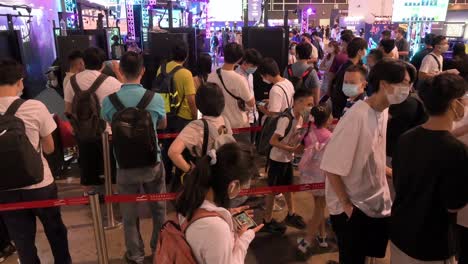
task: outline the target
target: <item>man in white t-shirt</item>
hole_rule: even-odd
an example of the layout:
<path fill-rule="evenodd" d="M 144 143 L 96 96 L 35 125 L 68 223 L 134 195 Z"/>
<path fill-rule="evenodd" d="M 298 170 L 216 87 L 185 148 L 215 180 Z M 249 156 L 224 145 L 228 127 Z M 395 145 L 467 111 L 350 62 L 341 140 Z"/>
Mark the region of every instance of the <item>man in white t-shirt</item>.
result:
<path fill-rule="evenodd" d="M 388 55 L 390 56 L 388 57 L 398 60 L 399 58 L 399 53 L 398 49 L 395 44 L 391 50 Z M 381 34 L 381 40 L 390 40 L 392 39 L 391 32 L 390 30 L 383 30 Z"/>
<path fill-rule="evenodd" d="M 85 70 L 85 66 L 82 52 L 78 50 L 71 52 L 68 58 L 69 66 L 69 70 L 67 71 L 63 81 L 63 88 L 65 88 L 69 83 L 72 76 Z"/>
<path fill-rule="evenodd" d="M 244 56 L 239 66 L 235 71 L 244 77 L 245 77 L 248 82 L 249 88 L 252 95 L 254 95 L 254 84 L 253 79 L 254 79 L 253 75 L 257 69 L 262 60 L 262 55 L 255 49 L 246 49 L 244 55 Z M 259 119 L 258 111 L 255 105 L 248 113 L 249 122 L 251 126 L 256 126 L 258 123 L 258 117 Z M 251 136 L 251 142 L 254 143 L 256 133 L 252 131 Z"/>
<path fill-rule="evenodd" d="M 80 153 L 79 165 L 80 169 L 81 183 L 85 188 L 85 192 L 89 190 L 90 186 L 95 186 L 102 185 L 103 182 L 100 176 L 103 175 L 102 143 L 100 137 L 94 141 L 90 142 L 78 142 L 78 146 Z M 84 53 L 85 70 L 82 72 L 75 75 L 77 83 L 80 89 L 84 91 L 88 90 L 101 74 L 101 72 L 104 68 L 105 54 L 101 49 L 92 47 L 85 50 Z M 96 95 L 101 105 L 105 97 L 120 90 L 121 84 L 118 80 L 112 77 L 107 77 L 96 91 Z M 75 94 L 70 81 L 64 89 L 65 113 L 72 113 L 72 104 Z M 114 155 L 112 155 L 112 147 L 110 147 L 111 164 L 113 179 L 115 179 L 115 162 Z M 107 124 L 107 130 L 110 134 L 110 126 Z"/>
<path fill-rule="evenodd" d="M 446 71 L 443 71 L 443 64 L 444 60 L 442 54 L 448 51 L 449 47 L 448 41 L 445 36 L 438 35 L 433 40 L 433 51 L 424 57 L 422 61 L 418 76 L 420 80 L 425 80 L 433 77 L 444 72 L 459 74 L 458 70 L 454 69 Z"/>
<path fill-rule="evenodd" d="M 277 115 L 287 109 L 292 107 L 293 104 L 294 88 L 293 84 L 288 80 L 280 76 L 280 71 L 278 65 L 274 59 L 270 58 L 265 58 L 260 66 L 258 70 L 263 79 L 264 82 L 274 84 L 269 93 L 269 99 L 264 101 L 263 104 L 258 106 L 259 110 L 268 117 L 272 117 Z"/>
<path fill-rule="evenodd" d="M 327 146 L 321 164 L 321 169 L 326 172 L 326 200 L 333 228 L 337 236 L 340 259 L 343 263 L 364 264 L 366 257 L 385 257 L 388 240 L 388 234 L 387 229 L 392 203 L 386 176 L 391 176 L 391 170 L 386 165 L 386 135 L 388 116 L 388 107 L 392 104 L 399 104 L 407 98 L 410 88 L 410 76 L 404 63 L 392 60 L 388 61 L 384 60 L 376 64 L 369 75 L 369 81 L 376 90 L 374 94 L 367 100 L 357 102 L 342 118 L 333 132 L 333 136 Z"/>
<path fill-rule="evenodd" d="M 242 48 L 238 43 L 233 42 L 225 45 L 224 48 L 224 65 L 219 69 L 208 76 L 208 82 L 216 83 L 223 91 L 225 99 L 225 108 L 222 115 L 228 120 L 233 128 L 242 128 L 249 127 L 249 120 L 247 115 L 247 111 L 255 106 L 255 101 L 253 93 L 251 93 L 247 80 L 234 70 L 237 63 L 239 63 L 244 54 Z M 235 136 L 236 140 L 241 142 L 250 143 L 250 134 L 239 134 Z M 240 107 L 242 103 L 244 106 Z"/>
<path fill-rule="evenodd" d="M 23 83 L 23 68 L 18 62 L 3 59 L 0 63 L 0 115 L 4 115 L 7 111 L 23 121 L 26 135 L 34 149 L 40 153 L 43 167 L 43 180 L 36 184 L 17 189 L 0 192 L 0 204 L 7 203 L 16 203 L 42 200 L 57 199 L 57 188 L 47 161 L 42 153 L 50 154 L 54 152 L 54 144 L 52 133 L 57 127 L 55 122 L 45 105 L 35 100 L 21 101 L 17 95 L 21 93 L 24 88 Z M 8 229 L 11 238 L 15 244 L 21 263 L 40 263 L 35 245 L 36 229 L 36 217 L 40 219 L 54 255 L 54 263 L 72 264 L 68 246 L 67 230 L 62 220 L 59 206 L 48 208 L 28 209 L 2 212 L 1 215 Z M 25 164 L 9 162 L 3 161 L 1 167 L 9 171 L 9 166 L 25 166 Z M 7 155 L 5 146 L 0 146 L 0 155 Z"/>

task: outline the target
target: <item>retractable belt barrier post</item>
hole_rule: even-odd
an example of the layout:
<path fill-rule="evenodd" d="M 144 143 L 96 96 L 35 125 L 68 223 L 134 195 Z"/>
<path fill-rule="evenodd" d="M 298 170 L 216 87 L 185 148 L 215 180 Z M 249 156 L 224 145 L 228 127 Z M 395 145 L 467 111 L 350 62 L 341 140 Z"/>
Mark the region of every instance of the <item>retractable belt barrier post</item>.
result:
<path fill-rule="evenodd" d="M 94 233 L 97 252 L 98 260 L 98 264 L 108 264 L 108 260 L 107 243 L 104 231 L 101 215 L 99 200 L 99 196 L 94 192 L 88 192 L 89 201 L 92 215 Z"/>
<path fill-rule="evenodd" d="M 105 186 L 105 190 L 106 196 L 110 196 L 113 194 L 112 191 L 111 163 L 110 158 L 109 135 L 108 131 L 102 134 L 103 156 L 104 168 Z M 113 203 L 106 203 L 107 221 L 107 225 L 105 226 L 105 230 L 117 228 L 121 226 L 121 223 L 115 221 L 113 209 Z"/>

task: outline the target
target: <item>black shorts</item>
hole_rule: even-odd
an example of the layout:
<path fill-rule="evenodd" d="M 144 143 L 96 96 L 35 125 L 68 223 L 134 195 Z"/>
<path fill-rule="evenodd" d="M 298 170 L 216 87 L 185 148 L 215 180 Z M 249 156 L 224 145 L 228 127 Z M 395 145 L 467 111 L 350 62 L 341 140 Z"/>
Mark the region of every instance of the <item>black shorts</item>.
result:
<path fill-rule="evenodd" d="M 291 163 L 289 162 L 287 163 L 274 161 L 270 159 L 269 161 L 268 178 L 268 185 L 271 186 L 276 186 L 291 185 L 293 182 L 293 168 Z"/>
<path fill-rule="evenodd" d="M 373 218 L 368 216 L 356 207 L 354 207 L 353 213 L 350 219 L 345 213 L 338 215 L 330 215 L 333 229 L 337 237 L 338 242 L 340 263 L 349 264 L 356 264 L 365 263 L 365 258 L 370 257 L 381 258 L 385 257 L 388 242 L 389 238 L 388 233 L 389 221 L 389 217 L 383 218 Z"/>

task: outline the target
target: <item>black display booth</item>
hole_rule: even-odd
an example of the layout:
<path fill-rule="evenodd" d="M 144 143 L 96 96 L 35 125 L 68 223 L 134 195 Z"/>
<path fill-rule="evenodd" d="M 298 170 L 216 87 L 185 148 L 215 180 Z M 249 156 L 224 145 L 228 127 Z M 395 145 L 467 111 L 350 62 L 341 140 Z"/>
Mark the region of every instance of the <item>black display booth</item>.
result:
<path fill-rule="evenodd" d="M 19 30 L 8 30 L 4 31 L 0 31 L 0 58 L 7 58 L 12 59 L 21 63 L 23 63 L 22 53 L 21 48 L 22 46 L 20 40 L 21 42 L 21 34 Z"/>

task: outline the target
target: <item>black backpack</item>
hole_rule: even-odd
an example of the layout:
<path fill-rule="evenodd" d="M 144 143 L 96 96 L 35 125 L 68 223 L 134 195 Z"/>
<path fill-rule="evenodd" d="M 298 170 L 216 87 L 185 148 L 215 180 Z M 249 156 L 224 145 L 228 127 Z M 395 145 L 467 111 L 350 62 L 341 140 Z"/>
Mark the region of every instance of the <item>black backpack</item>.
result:
<path fill-rule="evenodd" d="M 296 91 L 299 89 L 305 88 L 305 85 L 306 81 L 311 73 L 314 69 L 312 66 L 306 69 L 301 76 L 302 77 L 295 76 L 292 69 L 292 65 L 288 65 L 287 67 L 287 71 L 288 77 L 287 75 L 288 80 L 292 83 Z"/>
<path fill-rule="evenodd" d="M 69 119 L 78 140 L 84 142 L 95 141 L 100 138 L 106 127 L 106 122 L 100 117 L 101 107 L 100 102 L 96 94 L 96 92 L 102 84 L 109 76 L 101 73 L 88 90 L 84 91 L 80 89 L 76 79 L 76 75 L 71 77 L 70 82 L 75 94 L 72 103 L 72 112 L 67 114 L 67 118 Z"/>
<path fill-rule="evenodd" d="M 120 168 L 127 169 L 155 166 L 157 162 L 156 156 L 158 151 L 155 130 L 151 115 L 146 109 L 154 97 L 154 93 L 150 91 L 146 91 L 144 95 L 136 107 L 127 107 L 122 104 L 116 93 L 109 95 L 110 101 L 117 111 L 114 115 L 111 122 L 114 152 Z"/>
<path fill-rule="evenodd" d="M 19 108 L 25 101 L 21 99 L 17 99 L 12 103 L 4 114 L 0 116 L 0 169 L 1 173 L 0 182 L 0 191 L 3 191 L 25 187 L 39 183 L 43 180 L 44 172 L 41 153 L 36 150 L 29 140 L 27 136 L 24 122 L 19 118 L 14 115 Z"/>
<path fill-rule="evenodd" d="M 278 85 L 282 90 L 287 100 L 288 104 L 288 108 L 281 113 L 277 116 L 269 117 L 266 118 L 263 124 L 259 140 L 257 142 L 256 146 L 258 154 L 269 157 L 270 152 L 272 147 L 270 143 L 270 140 L 273 136 L 277 126 L 278 120 L 283 117 L 287 117 L 289 119 L 289 123 L 287 128 L 285 132 L 285 137 L 289 133 L 292 127 L 292 123 L 293 117 L 291 113 L 291 108 L 292 106 L 290 102 L 286 92 L 282 86 Z"/>
<path fill-rule="evenodd" d="M 183 102 L 185 98 L 184 94 L 181 101 L 178 100 L 179 95 L 177 90 L 174 84 L 174 75 L 180 70 L 184 67 L 179 65 L 174 68 L 174 69 L 167 73 L 167 64 L 163 63 L 160 68 L 160 73 L 153 82 L 152 87 L 152 91 L 153 91 L 159 94 L 163 97 L 165 105 L 166 114 L 169 118 L 177 115 Z"/>

